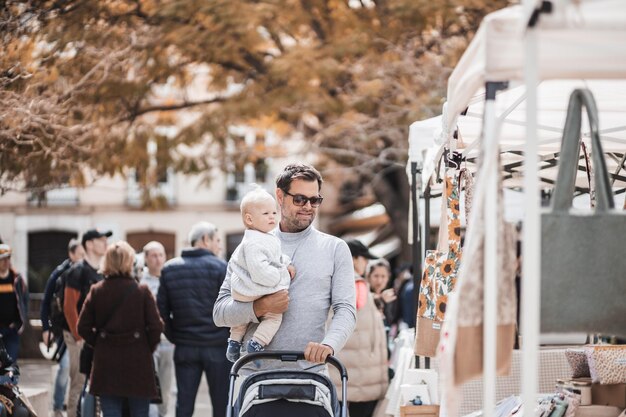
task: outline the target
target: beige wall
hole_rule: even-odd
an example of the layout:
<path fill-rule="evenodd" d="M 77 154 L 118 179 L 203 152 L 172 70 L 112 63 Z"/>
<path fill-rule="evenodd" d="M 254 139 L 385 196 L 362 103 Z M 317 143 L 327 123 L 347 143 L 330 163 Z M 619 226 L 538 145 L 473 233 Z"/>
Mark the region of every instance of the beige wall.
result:
<path fill-rule="evenodd" d="M 242 231 L 241 220 L 238 210 L 219 210 L 215 208 L 206 207 L 194 209 L 184 209 L 172 211 L 157 211 L 153 212 L 118 210 L 105 210 L 88 213 L 65 214 L 43 210 L 39 213 L 34 210 L 29 213 L 0 213 L 0 234 L 7 243 L 11 244 L 14 250 L 13 265 L 20 271 L 26 271 L 28 263 L 27 255 L 28 251 L 28 233 L 37 231 L 54 230 L 60 230 L 74 232 L 80 234 L 89 228 L 94 227 L 114 231 L 110 241 L 126 239 L 127 233 L 152 230 L 162 232 L 173 233 L 176 237 L 176 255 L 180 254 L 181 249 L 188 246 L 187 235 L 193 224 L 200 221 L 209 221 L 217 226 L 223 242 L 227 234 Z"/>
<path fill-rule="evenodd" d="M 188 245 L 187 235 L 194 222 L 207 221 L 214 223 L 218 228 L 225 246 L 226 234 L 243 232 L 238 203 L 225 201 L 226 193 L 226 176 L 220 171 L 216 170 L 212 176 L 213 180 L 209 184 L 202 182 L 201 176 L 189 176 L 175 175 L 173 183 L 176 203 L 169 210 L 155 211 L 147 211 L 127 206 L 127 194 L 128 182 L 120 175 L 100 179 L 88 187 L 76 191 L 78 205 L 55 206 L 52 202 L 45 207 L 36 207 L 28 203 L 28 194 L 13 192 L 0 196 L 0 236 L 14 248 L 13 263 L 20 272 L 26 272 L 28 263 L 28 236 L 30 232 L 53 230 L 74 232 L 79 235 L 89 228 L 96 227 L 114 231 L 111 240 L 126 239 L 127 233 L 151 231 L 149 230 L 176 234 L 176 255 L 180 254 L 181 249 Z M 276 174 L 288 162 L 273 160 L 268 178 L 271 183 Z M 288 158 L 289 161 L 298 161 L 300 158 Z M 325 189 L 330 191 L 327 183 Z"/>

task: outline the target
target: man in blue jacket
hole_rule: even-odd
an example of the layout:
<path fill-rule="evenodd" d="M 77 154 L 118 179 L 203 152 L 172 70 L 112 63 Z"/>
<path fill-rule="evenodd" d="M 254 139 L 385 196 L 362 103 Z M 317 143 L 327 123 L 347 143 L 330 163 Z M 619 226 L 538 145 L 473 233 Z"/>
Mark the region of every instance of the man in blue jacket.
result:
<path fill-rule="evenodd" d="M 221 251 L 221 243 L 215 226 L 207 222 L 200 222 L 192 227 L 188 237 L 192 248 L 182 250 L 181 256 L 168 261 L 161 272 L 161 282 L 157 298 L 158 307 L 165 324 L 165 336 L 175 345 L 174 360 L 178 392 L 176 408 L 176 417 L 189 417 L 193 415 L 197 392 L 203 372 L 206 374 L 214 417 L 225 417 L 228 398 L 229 375 L 231 364 L 226 358 L 227 341 L 229 334 L 228 328 L 216 327 L 212 314 L 215 301 L 226 273 L 227 263 L 218 257 Z"/>

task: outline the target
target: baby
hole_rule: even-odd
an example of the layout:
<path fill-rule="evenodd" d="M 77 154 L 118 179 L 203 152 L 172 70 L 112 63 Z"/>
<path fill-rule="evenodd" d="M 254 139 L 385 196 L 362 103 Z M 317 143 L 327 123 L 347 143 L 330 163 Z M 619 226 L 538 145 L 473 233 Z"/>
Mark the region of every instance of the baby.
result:
<path fill-rule="evenodd" d="M 295 268 L 291 265 L 288 257 L 281 253 L 279 238 L 269 233 L 277 226 L 277 205 L 273 197 L 266 191 L 261 188 L 257 187 L 245 195 L 241 202 L 241 211 L 243 223 L 246 228 L 242 242 L 238 245 L 229 261 L 228 267 L 231 272 L 231 293 L 234 300 L 244 302 L 251 302 L 265 295 L 273 293 L 283 289 L 287 289 L 295 273 Z M 260 323 L 246 347 L 246 352 L 255 352 L 262 351 L 268 345 L 280 326 L 282 319 L 282 314 L 269 313 L 259 318 Z M 247 329 L 247 324 L 231 328 L 226 356 L 232 363 L 240 357 L 241 344 Z"/>

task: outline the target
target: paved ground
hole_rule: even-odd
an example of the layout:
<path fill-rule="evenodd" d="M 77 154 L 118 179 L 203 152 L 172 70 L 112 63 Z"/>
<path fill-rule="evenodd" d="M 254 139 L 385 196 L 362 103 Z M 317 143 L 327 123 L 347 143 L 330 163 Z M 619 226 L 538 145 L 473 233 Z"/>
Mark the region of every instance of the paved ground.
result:
<path fill-rule="evenodd" d="M 40 360 L 35 359 L 33 360 L 19 360 L 21 374 L 19 387 L 26 388 L 46 388 L 50 390 L 50 399 L 52 396 L 52 391 L 53 375 L 56 370 L 56 366 L 54 362 L 42 359 Z M 203 377 L 199 390 L 195 406 L 194 417 L 212 417 L 212 410 L 206 381 Z M 173 388 L 174 392 L 171 393 L 171 397 L 168 417 L 174 417 L 175 413 L 176 389 L 176 385 L 174 381 Z"/>

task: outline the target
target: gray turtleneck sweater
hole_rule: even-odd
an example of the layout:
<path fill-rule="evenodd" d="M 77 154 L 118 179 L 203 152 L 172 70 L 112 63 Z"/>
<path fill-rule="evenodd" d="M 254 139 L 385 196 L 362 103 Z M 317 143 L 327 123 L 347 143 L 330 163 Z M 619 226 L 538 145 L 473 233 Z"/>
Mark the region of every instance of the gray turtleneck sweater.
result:
<path fill-rule="evenodd" d="M 280 239 L 282 252 L 289 257 L 296 270 L 296 274 L 288 289 L 290 300 L 289 306 L 283 317 L 281 326 L 269 345 L 267 350 L 294 350 L 303 351 L 309 342 L 323 343 L 332 347 L 335 353 L 339 352 L 353 332 L 356 320 L 354 273 L 351 255 L 348 246 L 343 240 L 316 230 L 312 225 L 303 231 L 296 233 L 285 233 L 277 229 L 273 232 Z M 253 311 L 253 303 L 245 303 L 234 301 L 231 296 L 231 272 L 229 268 L 221 288 L 213 310 L 214 321 L 217 326 L 228 327 L 252 323 L 248 328 L 244 341 L 249 339 L 258 325 L 258 320 Z M 326 324 L 331 307 L 334 314 L 327 330 Z"/>

